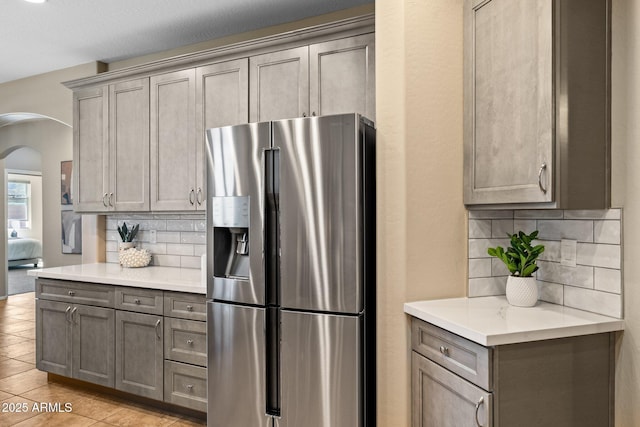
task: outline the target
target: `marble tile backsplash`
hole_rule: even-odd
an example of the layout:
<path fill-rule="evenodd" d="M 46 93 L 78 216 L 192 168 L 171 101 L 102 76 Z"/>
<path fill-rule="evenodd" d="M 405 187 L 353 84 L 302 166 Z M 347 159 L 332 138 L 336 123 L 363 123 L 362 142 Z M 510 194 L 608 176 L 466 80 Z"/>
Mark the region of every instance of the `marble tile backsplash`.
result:
<path fill-rule="evenodd" d="M 201 265 L 201 256 L 206 250 L 206 224 L 205 213 L 200 214 L 114 214 L 106 217 L 106 262 L 111 263 L 118 263 L 118 250 L 120 238 L 116 228 L 126 222 L 128 227 L 140 223 L 140 230 L 135 240 L 137 247 L 148 249 L 152 254 L 152 265 L 200 269 Z M 156 230 L 156 243 L 151 243 L 150 230 Z"/>
<path fill-rule="evenodd" d="M 508 233 L 521 230 L 528 233 L 539 230 L 538 240 L 545 245 L 545 251 L 538 260 L 539 269 L 536 274 L 538 280 L 541 300 L 619 318 L 623 317 L 622 272 L 622 209 L 603 210 L 515 210 L 493 211 L 469 210 L 468 246 L 469 296 L 504 295 L 508 271 L 501 261 L 488 255 L 486 249 L 499 245 L 507 248 L 509 244 Z M 577 240 L 576 267 L 565 266 L 560 263 L 561 259 L 560 243 L 562 239 Z"/>

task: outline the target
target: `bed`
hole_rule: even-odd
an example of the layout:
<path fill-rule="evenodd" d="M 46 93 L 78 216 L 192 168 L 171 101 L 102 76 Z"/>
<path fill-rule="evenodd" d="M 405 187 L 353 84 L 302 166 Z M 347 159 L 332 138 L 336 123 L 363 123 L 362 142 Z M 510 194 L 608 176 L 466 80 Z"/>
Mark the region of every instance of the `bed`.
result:
<path fill-rule="evenodd" d="M 36 267 L 42 255 L 42 246 L 40 241 L 36 239 L 15 237 L 17 238 L 8 238 L 8 267 L 28 264 L 32 264 Z"/>

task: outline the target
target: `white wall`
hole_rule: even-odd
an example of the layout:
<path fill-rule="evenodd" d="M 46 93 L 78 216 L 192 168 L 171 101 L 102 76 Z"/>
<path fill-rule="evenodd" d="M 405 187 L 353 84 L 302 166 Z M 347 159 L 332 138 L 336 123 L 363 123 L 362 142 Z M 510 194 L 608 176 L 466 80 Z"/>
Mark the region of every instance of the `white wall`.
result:
<path fill-rule="evenodd" d="M 619 346 L 616 363 L 615 417 L 617 427 L 640 426 L 640 262 L 640 172 L 640 3 L 636 0 L 613 0 L 612 108 L 612 152 L 613 156 L 612 171 L 612 197 L 614 205 L 623 206 L 623 233 L 624 249 L 623 270 L 624 284 L 625 330 L 618 342 Z"/>
<path fill-rule="evenodd" d="M 464 296 L 466 292 L 466 213 L 462 199 L 462 0 L 377 0 L 376 5 L 376 85 L 377 169 L 378 194 L 377 207 L 377 271 L 378 275 L 377 352 L 378 363 L 377 418 L 379 427 L 410 427 L 410 338 L 409 321 L 403 310 L 403 302 L 422 299 Z"/>
<path fill-rule="evenodd" d="M 0 128 L 0 158 L 4 158 L 17 147 L 29 147 L 39 152 L 42 158 L 43 226 L 42 238 L 43 246 L 43 261 L 45 266 L 50 267 L 64 265 L 76 264 L 81 262 L 81 255 L 62 254 L 61 249 L 60 180 L 60 162 L 72 159 L 72 131 L 70 127 L 51 120 L 41 120 L 43 121 L 28 122 L 6 126 Z M 0 220 L 6 222 L 6 213 L 2 213 Z M 1 239 L 7 231 L 3 226 L 4 231 L 0 235 Z M 6 262 L 6 257 L 3 257 L 0 263 Z M 6 183 L 2 184 L 6 189 Z"/>

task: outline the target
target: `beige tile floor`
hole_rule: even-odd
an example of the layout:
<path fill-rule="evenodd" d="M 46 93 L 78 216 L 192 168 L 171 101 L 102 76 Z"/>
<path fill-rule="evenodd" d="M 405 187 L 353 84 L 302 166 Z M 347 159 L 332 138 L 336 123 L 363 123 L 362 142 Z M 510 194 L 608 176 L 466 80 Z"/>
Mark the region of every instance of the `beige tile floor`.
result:
<path fill-rule="evenodd" d="M 8 300 L 0 301 L 0 427 L 11 426 L 45 426 L 49 427 L 62 426 L 66 427 L 79 426 L 159 426 L 184 427 L 205 425 L 205 422 L 111 396 L 65 384 L 48 381 L 46 373 L 38 371 L 35 367 L 35 306 L 34 293 L 9 296 Z M 65 402 L 71 405 L 71 412 L 57 412 L 37 411 L 38 405 L 59 402 L 64 409 Z"/>

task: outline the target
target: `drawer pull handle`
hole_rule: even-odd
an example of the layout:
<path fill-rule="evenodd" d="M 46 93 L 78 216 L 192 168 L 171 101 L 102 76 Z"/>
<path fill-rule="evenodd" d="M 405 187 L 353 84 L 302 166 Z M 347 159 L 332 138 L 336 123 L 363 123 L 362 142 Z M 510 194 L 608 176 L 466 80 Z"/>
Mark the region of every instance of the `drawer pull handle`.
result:
<path fill-rule="evenodd" d="M 139 305 L 141 303 L 140 299 L 136 299 L 138 298 L 134 299 L 134 303 L 137 305 Z"/>
<path fill-rule="evenodd" d="M 193 385 L 190 384 L 186 386 L 187 390 L 190 392 L 194 391 L 193 390 Z"/>
<path fill-rule="evenodd" d="M 69 292 L 68 290 L 68 295 L 73 297 L 74 295 L 75 297 L 75 291 L 70 290 Z"/>
<path fill-rule="evenodd" d="M 77 325 L 77 315 L 76 318 L 75 322 L 74 320 L 74 314 L 77 313 L 77 307 L 74 307 L 72 311 L 70 316 L 72 323 L 76 323 Z"/>
<path fill-rule="evenodd" d="M 475 405 L 475 418 L 476 426 L 479 427 L 483 427 L 480 423 L 478 419 L 478 414 L 480 406 L 484 403 L 484 397 L 480 397 L 480 398 L 476 404 Z"/>
<path fill-rule="evenodd" d="M 188 341 L 187 339 L 187 344 L 189 345 L 193 345 L 193 340 L 189 339 Z"/>
<path fill-rule="evenodd" d="M 448 357 L 449 355 L 449 348 L 445 346 L 441 346 L 440 345 L 439 350 L 443 355 Z"/>
<path fill-rule="evenodd" d="M 158 339 L 162 339 L 161 338 L 159 330 L 159 327 L 161 323 L 161 321 L 162 320 L 158 319 L 155 325 L 156 335 Z"/>
<path fill-rule="evenodd" d="M 186 307 L 187 311 L 192 312 L 193 310 L 193 306 L 191 305 L 187 305 Z"/>
<path fill-rule="evenodd" d="M 67 322 L 71 322 L 71 321 L 68 315 L 71 309 L 71 306 L 70 306 L 66 308 L 65 313 L 65 317 Z"/>

